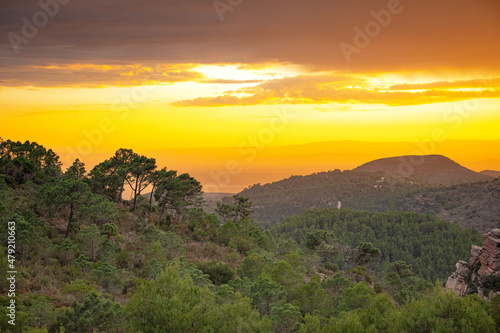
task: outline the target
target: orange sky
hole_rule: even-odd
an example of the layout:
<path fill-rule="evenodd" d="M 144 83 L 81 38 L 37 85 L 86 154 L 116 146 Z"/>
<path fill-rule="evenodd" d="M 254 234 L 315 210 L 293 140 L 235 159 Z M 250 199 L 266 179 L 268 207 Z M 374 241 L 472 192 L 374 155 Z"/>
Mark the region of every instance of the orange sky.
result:
<path fill-rule="evenodd" d="M 254 183 L 273 181 L 295 174 L 304 174 L 337 168 L 349 169 L 375 158 L 408 154 L 443 154 L 474 170 L 500 169 L 500 42 L 500 3 L 496 1 L 360 1 L 353 3 L 342 1 L 246 1 L 225 12 L 216 9 L 211 2 L 198 0 L 185 4 L 175 1 L 117 2 L 108 0 L 60 3 L 44 25 L 38 23 L 37 33 L 27 34 L 26 19 L 34 25 L 33 17 L 45 10 L 36 3 L 6 0 L 0 6 L 0 34 L 6 37 L 0 43 L 0 138 L 36 141 L 57 151 L 66 165 L 78 157 L 91 166 L 107 158 L 122 146 L 157 158 L 159 165 L 190 173 L 201 180 L 207 191 L 235 192 Z"/>

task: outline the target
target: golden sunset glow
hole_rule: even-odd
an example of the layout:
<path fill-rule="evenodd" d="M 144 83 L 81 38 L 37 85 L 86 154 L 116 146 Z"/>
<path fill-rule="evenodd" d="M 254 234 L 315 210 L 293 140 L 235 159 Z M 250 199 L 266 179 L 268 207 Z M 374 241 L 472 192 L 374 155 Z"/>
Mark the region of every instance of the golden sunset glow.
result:
<path fill-rule="evenodd" d="M 89 168 L 121 147 L 130 148 L 142 153 L 154 153 L 159 165 L 192 173 L 210 189 L 226 192 L 235 192 L 254 183 L 276 180 L 288 176 L 338 168 L 349 169 L 374 158 L 408 154 L 443 154 L 474 170 L 500 169 L 500 69 L 498 65 L 500 24 L 493 13 L 499 6 L 494 0 L 459 4 L 451 15 L 444 4 L 401 2 L 404 9 L 368 46 L 352 54 L 349 63 L 339 47 L 341 41 L 353 43 L 354 27 L 363 25 L 370 19 L 367 13 L 384 8 L 385 2 L 366 2 L 360 7 L 339 8 L 334 2 L 328 4 L 329 11 L 303 12 L 299 3 L 289 4 L 289 10 L 300 14 L 295 25 L 284 13 L 259 11 L 251 5 L 241 5 L 222 22 L 210 6 L 195 8 L 207 20 L 199 35 L 193 32 L 194 18 L 178 24 L 184 27 L 175 38 L 175 24 L 152 17 L 150 26 L 117 26 L 113 36 L 108 27 L 84 25 L 87 10 L 81 12 L 82 21 L 67 22 L 64 16 L 83 9 L 80 4 L 72 3 L 43 30 L 17 53 L 12 52 L 10 43 L 2 45 L 0 88 L 0 137 L 13 140 L 31 140 L 52 148 L 61 155 L 66 167 L 77 157 L 85 161 Z M 214 174 L 223 170 L 229 161 L 237 161 L 242 171 L 224 186 L 210 188 Z M 22 29 L 20 20 L 2 26 L 2 34 Z M 173 4 L 157 10 L 178 11 L 189 17 L 189 10 Z M 73 39 L 56 28 L 63 24 L 77 33 Z M 440 26 L 455 26 L 453 33 L 441 30 Z M 429 14 L 425 21 L 419 15 L 424 9 Z M 469 15 L 470 22 L 461 25 L 464 15 Z M 250 17 L 262 17 L 254 25 Z M 424 33 L 433 28 L 434 35 Z M 79 35 L 80 28 L 87 35 Z"/>

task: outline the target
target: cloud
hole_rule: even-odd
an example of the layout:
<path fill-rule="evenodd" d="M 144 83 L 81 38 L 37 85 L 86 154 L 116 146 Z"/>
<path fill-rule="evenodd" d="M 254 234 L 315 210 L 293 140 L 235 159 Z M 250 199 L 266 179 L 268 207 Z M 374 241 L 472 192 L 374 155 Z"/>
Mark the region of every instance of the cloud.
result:
<path fill-rule="evenodd" d="M 224 95 L 215 97 L 202 97 L 190 100 L 177 101 L 171 105 L 179 107 L 193 106 L 204 107 L 269 104 L 283 103 L 288 104 L 320 104 L 343 103 L 357 103 L 382 104 L 390 106 L 415 105 L 458 101 L 479 98 L 489 98 L 500 97 L 500 89 L 487 89 L 480 91 L 466 91 L 431 89 L 419 92 L 400 91 L 391 89 L 384 90 L 373 88 L 367 78 L 360 78 L 354 75 L 303 75 L 289 78 L 272 80 L 253 87 L 245 88 L 235 91 L 228 91 Z M 444 86 L 439 82 L 435 84 L 429 84 L 429 87 L 440 87 Z M 468 86 L 472 85 L 471 81 L 463 81 Z M 455 88 L 461 85 L 450 85 Z"/>
<path fill-rule="evenodd" d="M 256 83 L 260 83 L 264 81 L 262 80 L 242 80 L 224 79 L 211 79 L 213 80 L 208 80 L 200 81 L 200 83 L 220 84 L 243 84 Z"/>
<path fill-rule="evenodd" d="M 448 89 L 471 88 L 500 88 L 500 78 L 493 79 L 471 80 L 461 80 L 449 82 L 450 81 L 444 81 L 427 83 L 419 84 L 403 84 L 393 85 L 389 88 L 392 90 L 406 90 L 429 89 Z"/>
<path fill-rule="evenodd" d="M 166 84 L 190 81 L 204 80 L 206 78 L 202 74 L 194 70 L 197 66 L 188 64 L 176 65 L 155 65 L 151 66 L 143 65 L 106 65 L 84 64 L 68 65 L 32 66 L 15 66 L 4 71 L 4 80 L 0 85 L 13 87 L 24 86 L 47 87 L 85 87 L 92 88 L 106 86 L 131 86 L 147 84 Z"/>
<path fill-rule="evenodd" d="M 33 15 L 41 10 L 37 1 L 3 0 L 0 6 L 0 49 L 1 69 L 37 65 L 88 63 L 125 65 L 143 63 L 188 63 L 211 64 L 216 63 L 251 64 L 282 62 L 303 65 L 315 70 L 332 70 L 357 73 L 448 68 L 463 70 L 478 68 L 499 70 L 500 43 L 495 43 L 500 33 L 500 2 L 496 0 L 465 1 L 461 0 L 421 0 L 417 1 L 401 0 L 402 12 L 392 16 L 389 24 L 381 29 L 377 36 L 371 37 L 368 45 L 352 56 L 352 61 L 348 63 L 339 46 L 343 42 L 353 45 L 357 27 L 363 30 L 373 20 L 372 11 L 379 12 L 387 9 L 388 0 L 362 0 L 358 1 L 328 0 L 305 1 L 301 0 L 260 0 L 244 1 L 232 10 L 225 13 L 223 22 L 213 7 L 212 1 L 202 0 L 179 1 L 173 0 L 118 1 L 114 0 L 99 0 L 73 1 L 59 7 L 59 12 L 26 43 L 22 45 L 19 54 L 14 52 L 7 36 L 12 33 L 22 36 L 23 17 L 33 21 Z"/>

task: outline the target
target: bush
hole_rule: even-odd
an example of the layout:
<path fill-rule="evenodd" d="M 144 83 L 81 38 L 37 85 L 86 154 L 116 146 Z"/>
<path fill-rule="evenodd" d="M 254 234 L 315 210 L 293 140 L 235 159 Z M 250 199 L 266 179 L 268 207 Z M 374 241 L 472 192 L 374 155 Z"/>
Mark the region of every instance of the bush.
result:
<path fill-rule="evenodd" d="M 337 264 L 331 263 L 326 263 L 325 266 L 326 269 L 330 270 L 334 273 L 338 272 L 339 270 L 339 268 Z"/>
<path fill-rule="evenodd" d="M 115 223 L 111 222 L 109 223 L 105 223 L 102 228 L 102 234 L 107 236 L 110 237 L 118 235 L 118 227 Z"/>
<path fill-rule="evenodd" d="M 67 332 L 92 332 L 96 331 L 103 332 L 122 332 L 124 324 L 123 308 L 119 304 L 106 299 L 96 292 L 92 290 L 85 298 L 82 303 L 78 303 L 74 302 L 71 309 L 68 309 L 60 319 L 64 325 Z"/>
<path fill-rule="evenodd" d="M 484 276 L 481 280 L 481 286 L 490 290 L 494 292 L 496 292 L 500 291 L 500 277 L 491 275 L 489 276 Z"/>
<path fill-rule="evenodd" d="M 227 284 L 234 277 L 235 273 L 227 264 L 214 261 L 208 262 L 201 262 L 197 263 L 197 268 L 201 270 L 203 273 L 207 274 L 212 282 L 217 285 Z"/>
<path fill-rule="evenodd" d="M 254 240 L 247 237 L 240 236 L 236 236 L 232 238 L 229 245 L 235 248 L 242 254 L 246 254 L 253 249 L 257 247 L 257 245 L 252 241 Z"/>

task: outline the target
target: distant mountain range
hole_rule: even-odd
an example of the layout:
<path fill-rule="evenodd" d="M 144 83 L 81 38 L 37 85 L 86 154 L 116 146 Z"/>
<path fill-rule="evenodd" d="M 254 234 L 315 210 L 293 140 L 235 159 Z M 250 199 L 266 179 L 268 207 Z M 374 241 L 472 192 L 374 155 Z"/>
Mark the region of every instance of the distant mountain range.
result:
<path fill-rule="evenodd" d="M 496 178 L 499 177 L 500 177 L 500 171 L 489 170 L 485 170 L 480 172 L 481 174 Z"/>
<path fill-rule="evenodd" d="M 419 156 L 411 155 L 409 156 L 402 156 L 378 159 L 364 164 L 354 169 L 353 171 L 380 172 L 385 172 L 406 177 L 430 184 L 435 185 L 451 185 L 463 183 L 469 183 L 492 180 L 495 177 L 488 173 L 479 173 L 466 168 L 446 157 L 441 155 L 425 155 Z"/>
<path fill-rule="evenodd" d="M 403 156 L 379 159 L 362 165 L 352 170 L 322 172 L 304 176 L 295 176 L 272 183 L 261 185 L 257 184 L 239 193 L 250 198 L 254 205 L 254 219 L 262 225 L 267 226 L 279 223 L 290 216 L 300 214 L 309 208 L 337 207 L 376 212 L 395 211 L 410 211 L 433 214 L 454 223 L 483 232 L 500 225 L 500 178 L 494 179 L 495 175 L 500 172 L 494 171 L 479 173 L 466 168 L 446 157 L 439 155 L 427 155 L 423 156 Z"/>

